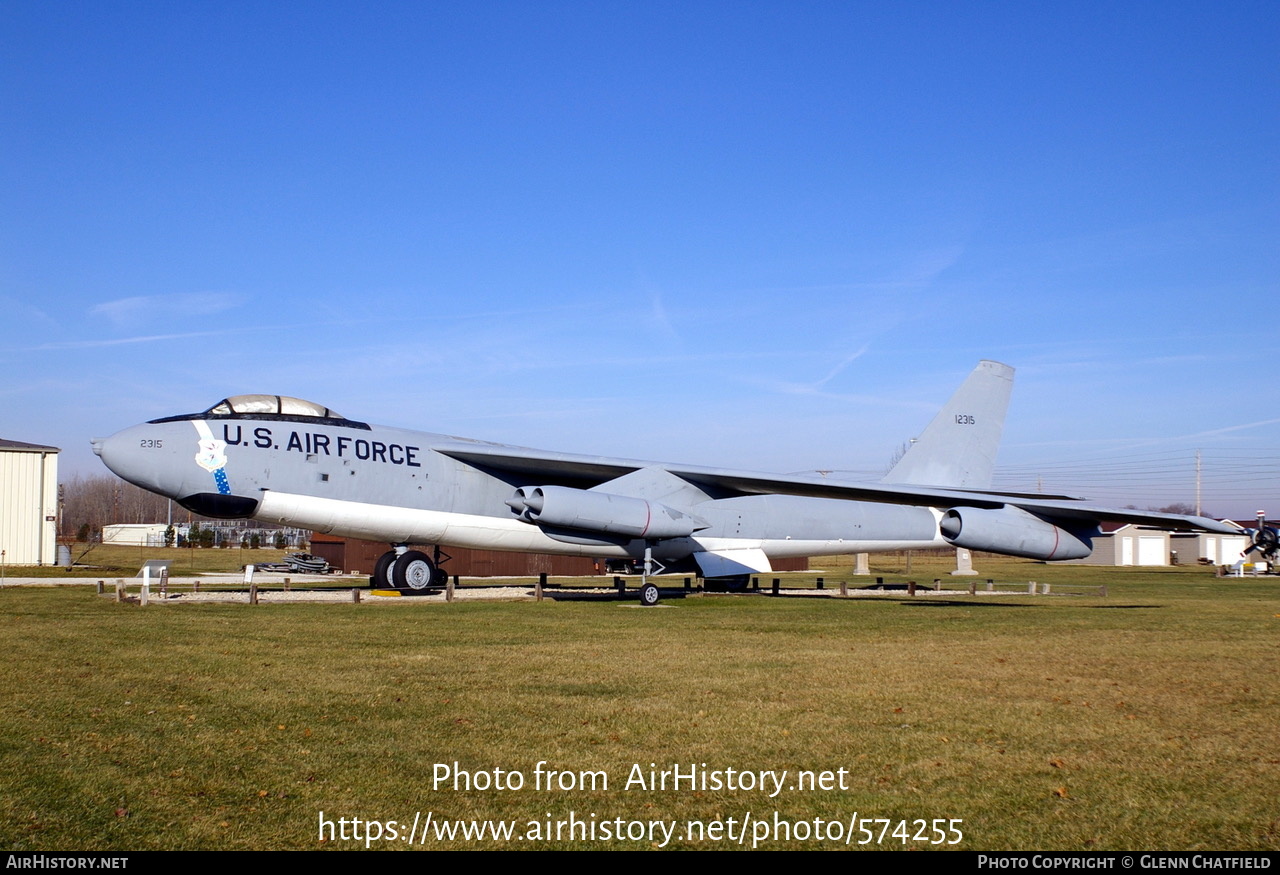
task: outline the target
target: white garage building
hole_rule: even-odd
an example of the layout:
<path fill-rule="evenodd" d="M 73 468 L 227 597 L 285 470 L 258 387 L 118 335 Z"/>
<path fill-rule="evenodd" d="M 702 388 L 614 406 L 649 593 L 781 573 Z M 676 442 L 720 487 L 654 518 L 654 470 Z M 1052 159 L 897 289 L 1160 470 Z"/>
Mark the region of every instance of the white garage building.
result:
<path fill-rule="evenodd" d="M 1192 565 L 1205 561 L 1214 565 L 1230 565 L 1240 560 L 1243 551 L 1252 541 L 1242 526 L 1240 535 L 1225 535 L 1213 533 L 1176 533 L 1133 524 L 1105 523 L 1101 527 L 1101 534 L 1093 540 L 1093 552 L 1091 556 L 1072 563 L 1123 566 L 1165 566 L 1173 564 Z M 1238 523 L 1222 521 L 1238 527 Z"/>
<path fill-rule="evenodd" d="M 157 524 L 114 524 L 102 526 L 102 544 L 148 546 L 165 546 L 165 533 L 168 527 L 164 522 Z"/>
<path fill-rule="evenodd" d="M 9 440 L 0 439 L 0 550 L 4 551 L 3 561 L 7 565 L 53 565 L 56 560 L 57 502 L 57 448 Z"/>
<path fill-rule="evenodd" d="M 1213 533 L 1173 533 L 1172 538 L 1172 548 L 1177 553 L 1180 564 L 1192 564 L 1200 561 L 1219 566 L 1232 566 L 1244 557 L 1244 551 L 1252 545 L 1252 537 L 1246 528 L 1236 521 L 1223 520 L 1224 523 L 1240 528 L 1241 535 L 1225 535 Z M 1255 555 L 1249 561 L 1262 558 Z"/>
<path fill-rule="evenodd" d="M 1100 527 L 1101 533 L 1093 539 L 1093 553 L 1084 559 L 1070 560 L 1065 564 L 1082 564 L 1128 566 L 1166 566 L 1170 564 L 1171 541 L 1169 532 L 1148 527 L 1104 521 Z"/>

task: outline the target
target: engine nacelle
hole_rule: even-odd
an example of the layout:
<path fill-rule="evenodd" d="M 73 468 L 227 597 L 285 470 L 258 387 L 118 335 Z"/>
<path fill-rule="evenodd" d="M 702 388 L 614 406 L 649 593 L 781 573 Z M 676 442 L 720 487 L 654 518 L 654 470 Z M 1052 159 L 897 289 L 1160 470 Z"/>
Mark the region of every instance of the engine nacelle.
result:
<path fill-rule="evenodd" d="M 520 487 L 506 503 L 523 521 L 545 527 L 625 536 L 629 538 L 660 539 L 687 537 L 707 525 L 696 518 L 667 506 L 643 499 L 557 486 Z"/>
<path fill-rule="evenodd" d="M 986 509 L 963 507 L 949 509 L 940 522 L 941 535 L 951 544 L 958 547 L 1043 560 L 1083 559 L 1092 553 L 1091 534 L 1074 533 L 1019 508 L 1006 506 L 998 509 Z"/>

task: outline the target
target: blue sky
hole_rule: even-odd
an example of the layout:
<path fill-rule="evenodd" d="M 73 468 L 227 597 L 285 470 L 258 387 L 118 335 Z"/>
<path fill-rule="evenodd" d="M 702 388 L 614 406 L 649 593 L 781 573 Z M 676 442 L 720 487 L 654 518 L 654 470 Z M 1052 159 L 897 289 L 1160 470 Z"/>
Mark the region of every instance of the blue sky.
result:
<path fill-rule="evenodd" d="M 829 468 L 874 474 L 923 426 L 981 357 L 1019 368 L 999 469 L 1003 480 L 1141 505 L 1191 500 L 1195 449 L 1204 450 L 1207 510 L 1245 516 L 1264 506 L 1280 517 L 1280 411 L 1275 402 L 1280 221 L 1280 6 L 1272 2 L 1140 3 L 82 3 L 5 2 L 0 34 L 0 368 L 0 437 L 63 446 L 63 471 L 101 472 L 87 439 L 157 416 L 202 409 L 230 393 L 265 392 L 309 397 L 359 419 L 532 446 L 783 471 Z"/>

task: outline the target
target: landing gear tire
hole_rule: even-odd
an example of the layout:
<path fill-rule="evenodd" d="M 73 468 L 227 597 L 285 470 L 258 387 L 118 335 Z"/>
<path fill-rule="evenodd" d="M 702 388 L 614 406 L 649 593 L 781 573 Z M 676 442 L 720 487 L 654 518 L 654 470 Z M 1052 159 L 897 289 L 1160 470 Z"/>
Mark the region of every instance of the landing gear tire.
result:
<path fill-rule="evenodd" d="M 643 606 L 654 606 L 658 604 L 660 596 L 658 588 L 655 584 L 647 583 L 640 587 L 640 604 Z"/>
<path fill-rule="evenodd" d="M 425 553 L 410 550 L 400 555 L 393 565 L 391 574 L 393 585 L 398 589 L 406 589 L 414 591 L 420 591 L 433 587 L 437 570 Z"/>
<path fill-rule="evenodd" d="M 388 551 L 380 556 L 375 565 L 374 571 L 370 579 L 370 586 L 374 589 L 381 589 L 395 587 L 391 577 L 391 571 L 397 557 L 394 551 Z"/>

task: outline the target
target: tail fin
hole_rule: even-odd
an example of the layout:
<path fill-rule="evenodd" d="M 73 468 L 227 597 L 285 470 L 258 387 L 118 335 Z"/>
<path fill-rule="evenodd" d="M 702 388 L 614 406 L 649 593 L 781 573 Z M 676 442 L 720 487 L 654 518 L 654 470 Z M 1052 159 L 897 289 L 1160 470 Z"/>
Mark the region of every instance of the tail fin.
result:
<path fill-rule="evenodd" d="M 995 460 L 1013 383 L 1014 368 L 997 362 L 984 360 L 980 363 L 901 459 L 881 481 L 890 484 L 909 484 L 972 489 L 990 489 Z"/>

